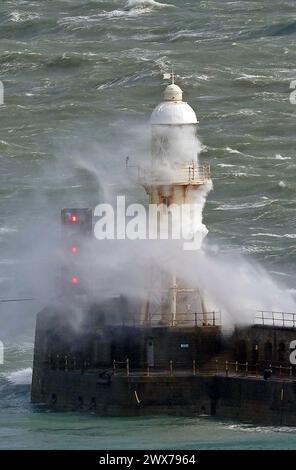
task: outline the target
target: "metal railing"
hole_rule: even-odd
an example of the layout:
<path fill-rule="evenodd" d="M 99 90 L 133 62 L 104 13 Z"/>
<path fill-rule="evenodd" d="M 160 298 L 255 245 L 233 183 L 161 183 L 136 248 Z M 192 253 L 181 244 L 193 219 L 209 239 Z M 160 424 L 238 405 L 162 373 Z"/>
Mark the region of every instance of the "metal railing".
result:
<path fill-rule="evenodd" d="M 222 318 L 221 311 L 211 311 L 209 312 L 178 312 L 176 315 L 172 313 L 163 313 L 159 312 L 151 314 L 147 316 L 139 314 L 137 315 L 123 315 L 112 323 L 118 326 L 130 326 L 135 327 L 139 326 L 154 327 L 163 327 L 167 326 L 172 327 L 193 327 L 197 328 L 204 327 L 212 327 L 221 326 Z"/>
<path fill-rule="evenodd" d="M 174 184 L 178 185 L 187 184 L 203 184 L 211 180 L 211 173 L 209 165 L 199 165 L 192 163 L 193 164 L 179 165 L 166 169 L 161 167 L 158 169 L 139 169 L 139 179 L 141 183 L 145 185 L 168 184 Z"/>
<path fill-rule="evenodd" d="M 244 362 L 221 360 L 216 359 L 205 364 L 201 364 L 195 360 L 184 362 L 170 360 L 167 362 L 155 363 L 152 365 L 148 363 L 144 363 L 139 367 L 133 366 L 129 358 L 125 360 L 113 360 L 111 366 L 106 370 L 113 376 L 128 376 L 144 377 L 157 376 L 166 377 L 179 376 L 212 375 L 218 375 L 240 377 L 262 377 L 267 368 L 271 373 L 271 377 L 295 380 L 296 372 L 296 368 L 288 365 L 269 363 L 260 363 L 252 364 L 248 362 Z M 50 357 L 47 363 L 51 370 L 82 373 L 89 372 L 96 373 L 102 368 L 96 366 L 89 361 L 69 355 L 56 354 Z"/>
<path fill-rule="evenodd" d="M 173 315 L 171 321 L 171 326 L 186 325 L 193 325 L 196 327 L 221 326 L 221 311 L 211 311 L 209 312 L 198 312 L 190 313 L 178 314 L 179 319 L 174 320 Z"/>
<path fill-rule="evenodd" d="M 295 380 L 296 370 L 291 366 L 287 366 L 270 364 L 266 365 L 258 364 L 250 364 L 249 362 L 241 363 L 237 361 L 220 361 L 216 360 L 211 364 L 203 366 L 193 359 L 191 367 L 188 361 L 187 363 L 169 360 L 168 364 L 156 363 L 152 366 L 148 364 L 140 369 L 138 368 L 132 368 L 129 359 L 125 361 L 113 361 L 113 375 L 136 376 L 167 376 L 165 377 L 180 376 L 212 375 L 214 374 L 219 375 L 245 377 L 262 377 L 267 367 L 271 372 L 271 377 L 282 378 L 289 378 Z"/>
<path fill-rule="evenodd" d="M 143 367 L 139 368 L 131 368 L 129 359 L 126 359 L 126 361 L 113 361 L 113 375 L 123 375 L 128 377 L 131 376 L 144 376 L 148 377 L 153 376 L 169 376 L 171 377 L 176 374 L 188 375 L 196 375 L 198 372 L 198 366 L 195 360 L 192 361 L 192 365 L 191 367 L 186 363 L 182 362 L 178 362 L 171 360 L 167 363 L 154 363 L 153 366 L 147 363 Z"/>
<path fill-rule="evenodd" d="M 288 312 L 270 311 L 261 310 L 256 313 L 254 319 L 254 323 L 265 326 L 266 325 L 289 327 L 296 328 L 296 313 L 292 312 Z"/>

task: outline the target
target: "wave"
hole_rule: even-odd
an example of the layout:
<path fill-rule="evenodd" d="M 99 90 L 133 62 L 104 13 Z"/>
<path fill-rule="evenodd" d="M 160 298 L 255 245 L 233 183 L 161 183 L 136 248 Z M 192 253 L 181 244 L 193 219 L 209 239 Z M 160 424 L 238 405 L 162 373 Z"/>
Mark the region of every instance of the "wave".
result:
<path fill-rule="evenodd" d="M 267 157 L 267 156 L 252 155 L 227 146 L 223 148 L 228 152 L 227 153 L 240 155 L 244 157 L 249 158 L 256 160 L 275 160 L 273 159 L 282 160 L 289 160 L 292 158 L 288 157 L 282 157 L 282 156 L 278 154 L 274 157 L 274 156 Z M 237 113 L 233 113 L 232 115 L 241 114 L 246 114 L 245 111 L 247 110 L 242 110 Z"/>
<path fill-rule="evenodd" d="M 283 234 L 283 235 L 271 233 L 265 233 L 262 232 L 258 233 L 252 234 L 252 237 L 260 237 L 260 236 L 264 237 L 281 238 L 285 238 L 294 239 L 296 238 L 296 234 Z"/>
<path fill-rule="evenodd" d="M 276 154 L 275 159 L 278 160 L 291 160 L 291 157 L 285 157 L 279 154 Z"/>
<path fill-rule="evenodd" d="M 233 424 L 231 425 L 227 425 L 226 428 L 230 430 L 235 430 L 247 432 L 269 433 L 281 432 L 284 433 L 295 433 L 296 429 L 295 427 L 289 427 L 281 426 L 277 427 L 273 426 L 259 426 L 247 424 Z"/>
<path fill-rule="evenodd" d="M 236 167 L 236 165 L 232 164 L 228 164 L 220 163 L 218 164 L 217 165 L 217 166 L 222 168 L 226 167 L 224 168 L 232 167 Z"/>
<path fill-rule="evenodd" d="M 231 176 L 238 177 L 259 177 L 262 175 L 258 174 L 250 174 L 246 172 L 242 172 L 236 171 L 237 172 L 233 172 L 232 171 Z"/>
<path fill-rule="evenodd" d="M 234 154 L 244 155 L 244 154 L 236 149 L 231 148 L 231 147 L 228 146 L 224 149 L 227 150 L 229 153 Z"/>
<path fill-rule="evenodd" d="M 289 35 L 296 34 L 296 23 L 294 20 L 294 22 L 287 24 L 280 24 L 272 26 L 266 30 L 266 36 L 284 36 Z"/>
<path fill-rule="evenodd" d="M 265 79 L 272 80 L 273 76 L 259 75 L 252 74 L 242 73 L 242 75 L 234 79 L 237 80 L 250 80 L 252 81 L 258 79 Z"/>
<path fill-rule="evenodd" d="M 160 8 L 176 8 L 175 5 L 163 3 L 159 2 L 155 0 L 128 0 L 128 1 L 125 7 L 126 9 L 139 8 L 145 8 L 149 7 Z"/>
<path fill-rule="evenodd" d="M 28 12 L 12 11 L 10 14 L 10 20 L 13 22 L 17 23 L 21 23 L 29 21 L 32 21 L 40 18 L 40 16 L 36 13 L 32 12 Z"/>
<path fill-rule="evenodd" d="M 53 58 L 50 58 L 46 65 L 49 68 L 57 68 L 55 69 L 63 68 L 78 67 L 82 65 L 84 63 L 88 61 L 89 60 L 81 55 L 81 54 L 71 52 L 73 53 L 64 53 Z"/>
<path fill-rule="evenodd" d="M 238 36 L 245 39 L 257 39 L 266 37 L 270 37 L 286 36 L 296 34 L 296 22 L 294 21 L 289 23 L 281 23 L 270 26 L 265 27 L 251 31 L 244 31 L 239 33 Z"/>
<path fill-rule="evenodd" d="M 247 203 L 237 204 L 224 204 L 220 206 L 213 210 L 223 210 L 221 211 L 230 210 L 235 210 L 252 209 L 261 208 L 269 205 L 275 202 L 275 200 L 267 200 L 264 202 Z"/>
<path fill-rule="evenodd" d="M 149 71 L 150 72 L 139 74 L 141 73 L 136 73 L 133 75 L 128 76 L 121 78 L 116 78 L 105 83 L 98 85 L 97 90 L 102 90 L 119 87 L 127 87 L 132 84 L 142 79 L 143 79 L 147 78 L 151 76 L 151 72 Z"/>
<path fill-rule="evenodd" d="M 28 367 L 29 368 L 25 368 L 14 371 L 13 372 L 3 373 L 4 378 L 13 385 L 27 385 L 31 384 L 32 378 L 32 368 Z"/>
<path fill-rule="evenodd" d="M 89 16 L 85 16 L 65 17 L 57 21 L 58 25 L 63 27 L 66 30 L 72 31 L 85 30 L 85 29 L 90 30 L 91 27 L 96 27 L 104 21 L 107 20 L 120 19 L 123 17 L 135 17 L 139 16 L 148 11 L 152 11 L 150 9 L 130 8 L 131 9 L 121 10 L 103 11 L 97 14 Z"/>
<path fill-rule="evenodd" d="M 158 2 L 154 0 L 129 0 L 126 4 L 123 9 L 117 9 L 109 11 L 102 11 L 93 15 L 87 15 L 71 16 L 60 19 L 57 22 L 58 25 L 63 27 L 66 29 L 73 31 L 87 28 L 88 30 L 91 25 L 96 26 L 98 22 L 102 20 L 111 19 L 109 20 L 125 17 L 135 17 L 150 12 L 154 9 L 176 8 L 174 5 L 163 3 Z"/>
<path fill-rule="evenodd" d="M 1 18 L 0 17 L 1 24 L 0 33 L 0 37 L 5 40 L 10 39 L 16 42 L 16 35 L 25 35 L 26 39 L 30 37 L 38 37 L 39 35 L 55 31 L 58 31 L 57 22 L 55 17 L 46 15 L 41 16 L 37 13 L 33 12 L 28 12 L 14 11 Z M 24 36 L 21 37 L 24 39 Z"/>
<path fill-rule="evenodd" d="M 244 155 L 242 156 L 247 157 L 256 158 L 252 155 L 247 154 L 249 153 L 240 152 L 239 150 L 235 149 L 232 148 L 227 146 L 226 148 L 225 146 L 225 151 L 226 149 L 228 153 L 232 153 L 238 155 Z M 239 113 L 234 113 L 237 114 L 241 114 Z"/>

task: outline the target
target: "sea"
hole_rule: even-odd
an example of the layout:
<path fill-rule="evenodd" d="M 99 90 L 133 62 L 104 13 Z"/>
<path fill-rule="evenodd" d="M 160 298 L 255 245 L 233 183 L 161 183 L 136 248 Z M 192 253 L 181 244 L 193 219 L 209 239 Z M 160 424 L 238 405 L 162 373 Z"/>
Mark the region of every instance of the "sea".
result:
<path fill-rule="evenodd" d="M 208 196 L 204 209 L 204 221 L 209 231 L 207 244 L 226 256 L 238 256 L 250 263 L 257 263 L 283 292 L 282 300 L 295 294 L 296 228 L 296 185 L 295 122 L 296 105 L 293 97 L 296 81 L 296 6 L 294 0 L 164 0 L 160 2 L 149 0 L 7 0 L 0 2 L 0 77 L 3 87 L 0 111 L 0 339 L 4 346 L 4 364 L 0 366 L 0 449 L 296 449 L 296 429 L 253 425 L 204 417 L 169 417 L 102 418 L 92 414 L 53 412 L 29 402 L 36 314 L 55 296 L 51 273 L 53 247 L 58 236 L 59 212 L 62 207 L 94 207 L 116 185 L 123 185 L 126 156 L 136 165 L 146 158 L 149 141 L 148 121 L 152 110 L 161 99 L 165 82 L 162 75 L 173 71 L 186 99 L 197 113 L 199 121 L 198 134 L 202 144 L 200 161 L 211 165 L 214 189 Z M 145 199 L 144 189 L 128 188 L 138 200 Z M 257 280 L 243 278 L 243 282 L 251 284 Z M 224 294 L 231 295 L 231 283 Z"/>

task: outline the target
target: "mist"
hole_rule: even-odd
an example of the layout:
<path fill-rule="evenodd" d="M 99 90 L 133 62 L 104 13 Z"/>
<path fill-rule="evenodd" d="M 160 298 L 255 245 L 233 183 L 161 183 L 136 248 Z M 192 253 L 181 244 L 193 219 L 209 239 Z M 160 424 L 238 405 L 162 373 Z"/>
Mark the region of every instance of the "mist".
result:
<path fill-rule="evenodd" d="M 208 192 L 213 188 L 208 186 L 192 195 L 191 202 L 195 208 L 194 224 L 191 235 L 197 234 L 200 240 L 198 250 L 185 251 L 182 240 L 98 240 L 94 238 L 83 243 L 83 256 L 81 270 L 86 297 L 93 303 L 100 302 L 116 295 L 123 295 L 141 304 L 147 300 L 148 292 L 152 293 L 156 304 L 161 298 L 161 285 L 159 280 L 163 274 L 169 276 L 174 268 L 181 282 L 198 287 L 203 292 L 209 310 L 221 310 L 223 326 L 228 327 L 238 324 L 252 324 L 255 311 L 262 310 L 296 311 L 295 299 L 285 286 L 276 282 L 264 267 L 249 258 L 228 253 L 223 255 L 223 248 L 203 241 L 207 232 L 202 216 Z M 56 149 L 56 159 L 44 165 L 41 176 L 45 183 L 42 188 L 38 186 L 26 202 L 32 212 L 42 213 L 43 224 L 33 224 L 24 225 L 17 243 L 24 249 L 20 250 L 19 276 L 22 280 L 22 292 L 37 299 L 30 307 L 34 315 L 42 306 L 55 304 L 61 280 L 61 265 L 68 263 L 61 247 L 60 226 L 60 208 L 65 207 L 92 207 L 101 202 L 113 203 L 119 194 L 126 195 L 128 203 L 149 202 L 145 192 L 137 179 L 138 165 L 149 167 L 149 157 L 150 135 L 149 126 L 131 122 L 117 138 L 109 143 L 91 142 L 85 143 L 81 135 L 80 145 L 65 146 L 61 141 Z M 182 134 L 181 145 L 187 155 L 198 155 L 201 147 L 199 140 L 193 139 L 183 146 L 184 133 Z M 7 319 L 7 328 L 12 327 L 18 323 L 17 314 Z M 51 184 L 59 197 L 54 199 L 44 188 Z M 78 326 L 83 313 L 77 308 L 73 319 Z M 125 163 L 128 155 L 132 164 L 127 169 Z M 158 275 L 151 276 L 151 269 Z M 151 277 L 155 278 L 151 286 Z M 87 185 L 87 191 L 82 191 Z"/>

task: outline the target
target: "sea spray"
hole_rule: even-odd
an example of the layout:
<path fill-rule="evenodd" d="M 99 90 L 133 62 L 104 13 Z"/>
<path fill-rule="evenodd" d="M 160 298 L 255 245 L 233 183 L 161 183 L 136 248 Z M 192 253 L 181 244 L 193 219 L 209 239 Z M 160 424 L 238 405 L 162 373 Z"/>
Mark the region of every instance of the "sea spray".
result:
<path fill-rule="evenodd" d="M 26 385 L 31 383 L 32 379 L 32 368 L 28 367 L 29 368 L 19 369 L 15 371 L 3 374 L 3 375 L 11 384 L 16 385 Z"/>
<path fill-rule="evenodd" d="M 229 253 L 223 255 L 219 248 L 215 249 L 211 244 L 206 244 L 200 252 L 191 251 L 186 253 L 178 241 L 125 240 L 101 241 L 93 240 L 88 242 L 84 252 L 86 269 L 83 278 L 87 295 L 91 301 L 100 301 L 117 294 L 121 294 L 140 303 L 145 300 L 147 295 L 149 272 L 152 264 L 161 272 L 166 271 L 168 276 L 177 265 L 177 276 L 187 283 L 201 289 L 205 293 L 209 306 L 222 311 L 224 324 L 245 324 L 253 322 L 253 313 L 258 309 L 270 310 L 275 309 L 296 311 L 295 301 L 292 294 L 286 292 L 285 287 L 277 284 L 264 268 L 249 259 Z M 147 161 L 148 153 L 149 134 L 144 126 L 132 125 L 132 133 L 125 134 L 121 142 L 120 153 L 114 142 L 110 144 L 94 144 L 89 146 L 86 152 L 62 150 L 58 164 L 63 168 L 62 175 L 67 167 L 68 174 L 82 167 L 97 183 L 97 188 L 102 190 L 97 192 L 103 200 L 112 201 L 117 197 L 119 184 L 123 192 L 130 192 L 131 185 L 130 172 L 124 165 L 124 155 L 131 152 L 138 157 L 140 163 Z M 200 235 L 200 248 L 207 231 L 202 219 L 202 215 L 208 193 L 212 186 L 208 183 L 204 188 L 192 193 L 191 201 L 195 208 L 195 215 L 187 222 L 192 225 L 192 231 Z M 45 291 L 50 270 L 47 263 L 46 277 L 38 269 L 32 279 L 38 288 L 38 293 Z M 73 314 L 73 323 L 80 325 L 81 313 L 78 308 Z M 35 255 L 30 252 L 31 259 L 39 258 L 41 246 L 34 245 Z M 201 145 L 198 141 L 193 141 L 194 153 L 197 159 Z M 167 176 L 173 176 L 174 164 L 164 170 Z M 110 168 L 109 161 L 111 157 L 121 163 Z M 43 260 L 45 255 L 44 250 L 45 236 L 42 240 Z M 186 140 L 182 134 L 182 146 L 186 146 Z M 142 195 L 142 189 L 138 185 L 137 194 Z M 40 289 L 42 279 L 46 282 L 44 288 Z M 103 161 L 98 160 L 97 155 L 104 155 Z M 134 149 L 126 141 L 135 143 Z M 154 295 L 161 297 L 160 289 Z M 131 186 L 135 190 L 136 179 Z M 63 186 L 63 177 L 59 182 Z M 73 159 L 67 158 L 70 153 Z M 145 146 L 141 141 L 146 141 Z M 193 147 L 187 143 L 188 147 Z"/>
<path fill-rule="evenodd" d="M 252 324 L 259 310 L 296 312 L 296 301 L 294 295 L 283 285 L 279 283 L 258 263 L 243 256 L 232 253 L 222 254 L 217 246 L 213 249 L 212 245 L 208 245 L 201 251 L 188 254 L 182 256 L 183 262 L 178 263 L 179 272 L 182 277 L 196 283 L 206 294 L 212 309 L 218 309 L 222 312 L 223 324 L 227 326 Z"/>

